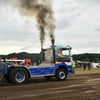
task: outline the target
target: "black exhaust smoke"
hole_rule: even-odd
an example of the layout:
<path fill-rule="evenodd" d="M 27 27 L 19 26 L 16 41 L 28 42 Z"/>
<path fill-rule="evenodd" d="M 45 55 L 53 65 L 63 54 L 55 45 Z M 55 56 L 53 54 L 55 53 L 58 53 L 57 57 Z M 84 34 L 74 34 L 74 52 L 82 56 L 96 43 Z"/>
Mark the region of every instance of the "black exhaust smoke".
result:
<path fill-rule="evenodd" d="M 41 48 L 43 48 L 43 46 L 45 39 L 45 35 L 48 33 L 51 39 L 52 48 L 54 46 L 55 38 L 54 33 L 55 27 L 56 29 L 55 22 L 56 22 L 54 17 L 54 13 L 52 7 L 52 0 L 10 0 L 10 3 L 9 0 L 0 0 L 0 4 L 1 2 L 6 5 L 10 5 L 13 9 L 17 9 L 21 16 L 24 17 L 31 18 L 35 18 L 36 22 L 37 20 L 37 25 L 36 25 L 40 33 L 39 35 L 40 37 Z"/>
<path fill-rule="evenodd" d="M 45 40 L 45 35 L 48 33 L 51 39 L 52 42 L 52 39 L 55 40 L 54 33 L 55 27 L 56 29 L 55 22 L 56 22 L 54 17 L 54 13 L 52 7 L 52 0 L 10 0 L 10 3 L 9 0 L 0 0 L 0 4 L 1 2 L 6 5 L 10 5 L 13 9 L 17 9 L 21 16 L 24 17 L 31 18 L 35 18 L 36 22 L 37 20 L 37 24 L 36 27 L 37 25 L 39 32 L 40 30 L 40 40 L 41 46 L 42 48 Z"/>

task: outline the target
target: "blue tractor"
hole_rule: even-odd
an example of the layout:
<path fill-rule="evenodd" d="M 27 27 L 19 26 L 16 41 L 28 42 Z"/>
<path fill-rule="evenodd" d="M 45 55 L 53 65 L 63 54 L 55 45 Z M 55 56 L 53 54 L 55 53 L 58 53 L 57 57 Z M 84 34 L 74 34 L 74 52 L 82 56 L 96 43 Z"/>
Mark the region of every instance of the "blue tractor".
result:
<path fill-rule="evenodd" d="M 5 62 L 1 62 L 0 65 L 0 78 L 3 79 L 4 79 L 9 82 L 13 84 L 23 84 L 28 83 L 26 82 L 30 79 L 29 78 L 40 76 L 40 77 L 43 76 L 48 79 L 52 78 L 54 76 L 59 81 L 65 80 L 68 74 L 72 74 L 74 73 L 72 65 L 73 65 L 72 61 L 71 52 L 71 47 L 69 46 L 55 46 L 53 47 L 52 47 L 45 49 L 42 48 L 41 55 L 41 63 L 37 66 L 33 66 L 17 65 L 12 65 L 9 63 Z"/>

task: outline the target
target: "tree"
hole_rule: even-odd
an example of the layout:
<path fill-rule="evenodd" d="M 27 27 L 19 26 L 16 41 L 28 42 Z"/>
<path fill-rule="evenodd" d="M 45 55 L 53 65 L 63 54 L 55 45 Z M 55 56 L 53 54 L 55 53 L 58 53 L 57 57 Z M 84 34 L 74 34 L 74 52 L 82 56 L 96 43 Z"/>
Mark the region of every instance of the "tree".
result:
<path fill-rule="evenodd" d="M 94 58 L 94 62 L 96 62 L 100 60 L 98 58 Z"/>
<path fill-rule="evenodd" d="M 82 61 L 85 62 L 84 58 Z"/>
<path fill-rule="evenodd" d="M 90 61 L 89 58 L 86 58 L 85 61 L 88 62 Z"/>
<path fill-rule="evenodd" d="M 85 53 L 83 54 L 76 54 L 72 56 L 75 61 L 79 60 L 82 61 L 87 60 L 87 62 L 89 58 L 90 63 L 91 62 L 97 62 L 98 60 L 99 58 L 100 60 L 100 54 L 94 53 Z M 86 59 L 87 57 L 88 59 Z M 97 58 L 98 58 L 98 59 L 97 60 Z"/>

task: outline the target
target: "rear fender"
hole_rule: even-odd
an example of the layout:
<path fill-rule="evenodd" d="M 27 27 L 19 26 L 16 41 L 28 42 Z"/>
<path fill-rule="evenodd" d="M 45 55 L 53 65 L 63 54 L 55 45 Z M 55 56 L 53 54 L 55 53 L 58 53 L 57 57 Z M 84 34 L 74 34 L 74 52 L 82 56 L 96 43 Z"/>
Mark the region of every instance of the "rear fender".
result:
<path fill-rule="evenodd" d="M 27 71 L 29 75 L 29 79 L 31 76 L 31 74 L 29 70 L 26 66 L 21 67 L 24 68 L 26 71 L 27 69 Z"/>

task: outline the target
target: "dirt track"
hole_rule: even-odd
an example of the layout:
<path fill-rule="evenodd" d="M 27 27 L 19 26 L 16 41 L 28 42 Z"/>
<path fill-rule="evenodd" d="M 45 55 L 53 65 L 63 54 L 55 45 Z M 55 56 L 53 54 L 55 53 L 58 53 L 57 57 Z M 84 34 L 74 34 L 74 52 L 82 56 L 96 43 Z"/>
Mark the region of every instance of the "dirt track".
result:
<path fill-rule="evenodd" d="M 58 81 L 54 78 L 53 78 L 49 80 L 45 79 L 44 77 L 40 78 L 30 79 L 28 83 L 24 85 L 12 85 L 12 84 L 0 81 L 0 100 L 100 100 L 100 73 L 93 73 L 91 74 L 80 74 L 68 75 L 66 80 L 64 81 Z"/>

